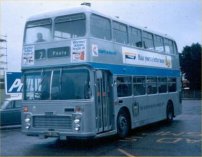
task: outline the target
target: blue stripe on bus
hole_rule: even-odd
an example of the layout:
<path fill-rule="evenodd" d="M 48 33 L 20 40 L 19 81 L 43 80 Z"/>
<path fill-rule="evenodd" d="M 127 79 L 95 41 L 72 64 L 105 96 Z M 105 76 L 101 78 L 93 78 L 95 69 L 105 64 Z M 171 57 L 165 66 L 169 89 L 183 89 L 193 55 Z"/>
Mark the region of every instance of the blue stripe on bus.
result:
<path fill-rule="evenodd" d="M 148 67 L 136 67 L 128 65 L 122 65 L 106 64 L 100 63 L 88 62 L 88 64 L 97 69 L 101 69 L 110 70 L 113 74 L 122 75 L 138 75 L 155 76 L 162 76 L 179 77 L 180 75 L 180 71 L 178 70 L 164 69 Z"/>

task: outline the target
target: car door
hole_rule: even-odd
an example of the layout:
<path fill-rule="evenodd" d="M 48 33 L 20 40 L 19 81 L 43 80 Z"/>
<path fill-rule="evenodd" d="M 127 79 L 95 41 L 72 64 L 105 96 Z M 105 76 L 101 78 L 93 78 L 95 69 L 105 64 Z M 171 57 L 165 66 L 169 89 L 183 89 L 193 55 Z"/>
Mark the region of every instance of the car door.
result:
<path fill-rule="evenodd" d="M 9 101 L 9 102 L 5 108 L 1 111 L 1 124 L 2 126 L 7 125 L 12 125 L 13 123 L 13 118 L 12 114 L 13 108 L 13 101 Z"/>
<path fill-rule="evenodd" d="M 21 100 L 18 100 L 14 101 L 14 102 L 13 106 L 14 104 L 13 113 L 13 120 L 14 118 L 13 124 L 21 124 L 21 109 L 22 105 L 21 104 Z"/>

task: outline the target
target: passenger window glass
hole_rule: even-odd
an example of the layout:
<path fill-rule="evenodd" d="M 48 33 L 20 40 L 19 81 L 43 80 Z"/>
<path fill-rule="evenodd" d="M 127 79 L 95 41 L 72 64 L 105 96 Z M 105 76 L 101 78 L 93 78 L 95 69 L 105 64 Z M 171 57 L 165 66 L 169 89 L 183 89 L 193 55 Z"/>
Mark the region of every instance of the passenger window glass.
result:
<path fill-rule="evenodd" d="M 67 70 L 69 69 L 62 71 L 61 88 L 61 98 L 62 100 L 75 99 L 89 99 L 91 95 L 90 86 L 90 78 L 88 70 L 83 69 L 75 70 Z"/>
<path fill-rule="evenodd" d="M 168 39 L 164 39 L 165 51 L 167 53 L 173 54 L 174 53 L 174 49 L 173 46 L 172 41 Z"/>
<path fill-rule="evenodd" d="M 167 78 L 165 77 L 161 77 L 163 78 L 158 78 L 158 92 L 161 93 L 166 93 L 167 91 Z"/>
<path fill-rule="evenodd" d="M 153 35 L 151 33 L 145 32 L 143 30 L 143 47 L 146 49 L 150 50 L 154 50 L 154 48 Z"/>
<path fill-rule="evenodd" d="M 163 52 L 164 50 L 163 38 L 159 36 L 155 35 L 154 34 L 154 38 L 155 50 L 158 52 Z"/>
<path fill-rule="evenodd" d="M 153 94 L 157 93 L 157 78 L 155 77 L 147 77 L 147 94 Z"/>
<path fill-rule="evenodd" d="M 176 90 L 176 78 L 168 78 L 168 91 L 171 92 L 175 92 Z"/>
<path fill-rule="evenodd" d="M 132 84 L 131 80 L 132 81 L 131 77 L 117 77 L 117 91 L 118 97 L 120 97 L 131 96 L 132 94 Z"/>
<path fill-rule="evenodd" d="M 25 43 L 28 44 L 39 42 L 41 42 L 50 41 L 51 39 L 51 31 L 52 23 L 51 19 L 46 19 L 42 20 L 34 21 L 30 21 L 26 24 L 25 37 Z"/>
<path fill-rule="evenodd" d="M 15 102 L 15 108 L 21 108 L 22 107 L 21 102 L 22 101 L 18 100 L 16 101 Z"/>
<path fill-rule="evenodd" d="M 112 27 L 113 31 L 113 39 L 115 42 L 124 43 L 124 44 L 128 43 L 127 27 L 127 26 L 118 22 L 113 21 L 113 29 Z"/>
<path fill-rule="evenodd" d="M 75 38 L 84 36 L 86 31 L 86 24 L 85 15 L 83 14 L 72 14 L 74 15 L 70 15 L 58 17 L 55 19 L 55 23 L 54 38 L 56 40 L 62 40 L 71 38 Z"/>
<path fill-rule="evenodd" d="M 132 46 L 141 47 L 142 47 L 141 34 L 141 30 L 131 27 L 129 29 L 130 43 Z"/>
<path fill-rule="evenodd" d="M 33 72 L 35 73 L 31 73 L 25 74 L 25 84 L 24 88 L 25 92 L 25 97 L 24 95 L 25 100 L 29 100 L 38 99 L 40 98 L 41 88 L 42 77 L 40 72 Z"/>
<path fill-rule="evenodd" d="M 111 29 L 110 20 L 106 18 L 104 18 L 100 16 L 95 15 L 91 15 L 91 23 L 90 21 L 91 27 L 91 34 L 95 37 L 108 40 L 111 40 Z"/>
<path fill-rule="evenodd" d="M 133 80 L 133 84 L 134 94 L 135 96 L 140 95 L 144 95 L 146 91 L 145 88 L 145 77 L 134 77 Z"/>
<path fill-rule="evenodd" d="M 53 75 L 52 82 L 51 97 L 52 100 L 60 99 L 61 85 L 60 75 L 60 71 L 58 70 L 54 70 Z"/>
<path fill-rule="evenodd" d="M 39 83 L 38 81 L 38 88 L 36 87 L 36 93 L 35 91 L 36 95 L 37 94 L 41 92 L 42 93 L 38 95 L 40 95 L 40 97 L 38 96 L 40 98 L 35 97 L 36 99 L 40 99 L 41 98 L 41 100 L 46 100 L 50 99 L 50 85 L 51 71 L 45 71 L 43 74 L 42 79 Z M 38 91 L 37 89 L 39 89 Z M 40 92 L 40 88 L 41 90 Z"/>
<path fill-rule="evenodd" d="M 174 49 L 174 53 L 177 54 L 178 52 L 177 47 L 175 42 L 173 42 Z"/>

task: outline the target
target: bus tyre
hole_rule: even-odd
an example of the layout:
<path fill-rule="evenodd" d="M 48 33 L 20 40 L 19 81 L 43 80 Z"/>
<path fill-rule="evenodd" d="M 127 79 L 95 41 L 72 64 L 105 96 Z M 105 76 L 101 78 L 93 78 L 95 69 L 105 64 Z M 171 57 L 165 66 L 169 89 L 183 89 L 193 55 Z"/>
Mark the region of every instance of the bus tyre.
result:
<path fill-rule="evenodd" d="M 130 127 L 129 120 L 129 119 L 125 111 L 120 111 L 118 115 L 117 122 L 117 133 L 120 138 L 124 138 L 128 135 Z"/>
<path fill-rule="evenodd" d="M 169 102 L 167 106 L 166 117 L 167 115 L 166 120 L 169 124 L 170 123 L 173 121 L 174 113 L 174 111 L 172 103 L 170 101 L 170 104 Z"/>

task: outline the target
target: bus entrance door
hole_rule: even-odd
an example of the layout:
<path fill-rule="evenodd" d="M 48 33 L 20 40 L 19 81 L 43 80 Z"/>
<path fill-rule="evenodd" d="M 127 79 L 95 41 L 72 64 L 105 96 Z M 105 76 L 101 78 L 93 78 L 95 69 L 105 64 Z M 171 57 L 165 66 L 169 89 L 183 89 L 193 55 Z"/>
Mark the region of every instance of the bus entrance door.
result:
<path fill-rule="evenodd" d="M 97 132 L 99 133 L 111 130 L 112 128 L 112 113 L 113 115 L 112 106 L 112 85 L 111 87 L 112 81 L 112 74 L 107 71 L 103 71 L 99 70 L 95 72 L 96 87 L 95 85 L 96 103 L 96 122 Z"/>

